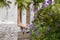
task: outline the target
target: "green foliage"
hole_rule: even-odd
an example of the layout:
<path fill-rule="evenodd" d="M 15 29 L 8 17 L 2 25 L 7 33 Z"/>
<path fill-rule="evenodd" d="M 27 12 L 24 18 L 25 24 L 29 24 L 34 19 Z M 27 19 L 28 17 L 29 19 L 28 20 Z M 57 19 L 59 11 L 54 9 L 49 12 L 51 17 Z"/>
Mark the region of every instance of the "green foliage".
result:
<path fill-rule="evenodd" d="M 10 1 L 2 0 L 0 0 L 0 7 L 7 6 L 9 6 L 9 3 L 12 3 Z"/>
<path fill-rule="evenodd" d="M 60 40 L 60 4 L 59 3 L 55 3 L 54 6 L 50 5 L 44 8 L 42 8 L 35 14 L 36 18 L 33 22 L 34 24 L 34 29 L 35 30 L 31 31 L 32 32 L 31 36 L 31 40 Z M 57 7 L 58 4 L 59 7 Z M 39 33 L 38 34 L 38 32 L 39 32 Z"/>
<path fill-rule="evenodd" d="M 60 0 L 56 1 L 58 0 L 55 0 L 55 3 L 59 3 L 60 5 Z"/>
<path fill-rule="evenodd" d="M 23 7 L 27 8 L 32 1 L 33 0 L 16 0 L 16 4 L 17 3 L 19 7 Z"/>
<path fill-rule="evenodd" d="M 44 2 L 44 0 L 33 0 L 35 8 L 36 7 L 40 6 L 39 5 L 39 3 Z"/>

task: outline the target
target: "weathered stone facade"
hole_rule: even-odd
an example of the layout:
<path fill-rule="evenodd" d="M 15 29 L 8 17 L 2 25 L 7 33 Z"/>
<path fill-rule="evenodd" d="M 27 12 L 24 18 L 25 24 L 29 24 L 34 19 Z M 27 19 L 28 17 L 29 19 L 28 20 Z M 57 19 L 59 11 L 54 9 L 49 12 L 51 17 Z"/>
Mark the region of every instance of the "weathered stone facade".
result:
<path fill-rule="evenodd" d="M 17 33 L 17 25 L 13 24 L 0 24 L 0 40 L 17 40 L 17 36 L 18 38 Z"/>
<path fill-rule="evenodd" d="M 17 25 L 17 5 L 14 4 L 15 0 L 9 0 L 13 3 L 10 4 L 10 7 L 6 7 L 0 8 L 0 40 L 17 40 L 17 36 L 18 38 L 17 34 L 18 30 L 20 30 Z"/>

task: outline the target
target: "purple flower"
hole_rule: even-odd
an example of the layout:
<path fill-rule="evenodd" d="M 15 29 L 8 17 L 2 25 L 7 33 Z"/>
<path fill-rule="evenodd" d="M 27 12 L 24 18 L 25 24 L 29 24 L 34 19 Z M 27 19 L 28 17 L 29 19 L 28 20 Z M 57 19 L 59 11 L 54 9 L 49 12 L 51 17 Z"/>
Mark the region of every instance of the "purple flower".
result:
<path fill-rule="evenodd" d="M 37 9 L 32 10 L 35 12 L 33 13 L 37 13 Z"/>
<path fill-rule="evenodd" d="M 45 7 L 46 7 L 52 2 L 49 0 L 47 1 L 45 1 L 44 6 Z"/>
<path fill-rule="evenodd" d="M 32 22 L 32 25 L 31 23 L 29 27 L 33 30 L 34 30 L 34 24 Z"/>
<path fill-rule="evenodd" d="M 38 36 L 40 33 L 41 32 L 37 32 Z"/>
<path fill-rule="evenodd" d="M 40 31 L 37 31 L 37 36 L 40 36 Z"/>
<path fill-rule="evenodd" d="M 50 4 L 45 3 L 44 6 L 45 7 L 46 7 Z"/>
<path fill-rule="evenodd" d="M 36 19 L 36 16 L 34 16 L 34 19 Z"/>
<path fill-rule="evenodd" d="M 48 0 L 47 3 L 50 4 L 51 2 L 52 1 Z"/>

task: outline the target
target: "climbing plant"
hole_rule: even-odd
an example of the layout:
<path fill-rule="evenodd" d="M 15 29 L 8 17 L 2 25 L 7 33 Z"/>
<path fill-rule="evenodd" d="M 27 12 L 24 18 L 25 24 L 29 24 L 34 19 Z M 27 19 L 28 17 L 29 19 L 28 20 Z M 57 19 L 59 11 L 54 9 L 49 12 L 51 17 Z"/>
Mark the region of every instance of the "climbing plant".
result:
<path fill-rule="evenodd" d="M 34 23 L 30 25 L 30 29 L 31 33 L 30 31 L 31 36 L 31 40 L 60 40 L 60 0 L 54 0 L 54 3 L 53 1 L 54 4 L 52 4 L 52 0 L 48 0 L 46 5 L 46 3 L 42 4 L 45 6 L 43 7 L 39 10 L 38 9 L 37 13 L 35 13 L 34 21 L 31 23 Z M 37 0 L 38 2 L 36 3 L 40 3 L 39 0 Z M 46 1 L 43 0 L 43 1 L 44 2 Z M 34 2 L 35 2 L 35 1 L 34 0 Z M 42 2 L 42 1 L 41 1 L 41 2 Z"/>
<path fill-rule="evenodd" d="M 23 9 L 23 7 L 27 8 L 27 7 L 31 2 L 33 0 L 16 0 L 16 2 L 20 8 L 22 7 Z"/>
<path fill-rule="evenodd" d="M 4 0 L 0 0 L 0 7 L 6 6 L 10 6 L 8 5 L 12 2 Z"/>

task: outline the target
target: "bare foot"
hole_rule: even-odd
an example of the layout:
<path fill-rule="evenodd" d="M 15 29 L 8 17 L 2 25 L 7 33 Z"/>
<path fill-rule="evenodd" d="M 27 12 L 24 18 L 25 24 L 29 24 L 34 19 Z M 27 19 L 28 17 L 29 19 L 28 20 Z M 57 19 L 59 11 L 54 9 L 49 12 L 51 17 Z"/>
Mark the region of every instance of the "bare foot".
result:
<path fill-rule="evenodd" d="M 27 28 L 27 25 L 21 24 L 21 23 L 17 25 L 23 28 Z"/>

